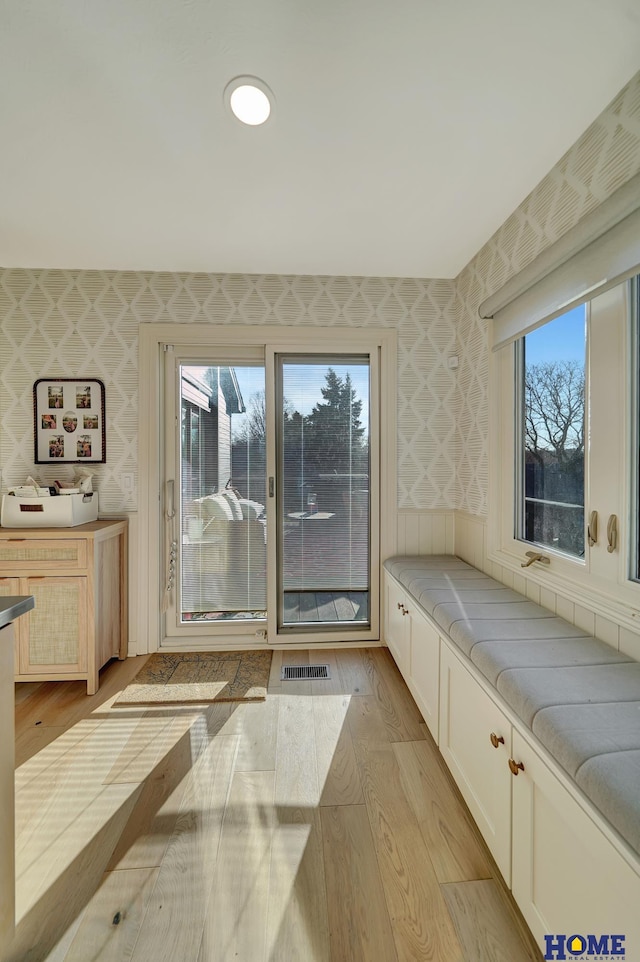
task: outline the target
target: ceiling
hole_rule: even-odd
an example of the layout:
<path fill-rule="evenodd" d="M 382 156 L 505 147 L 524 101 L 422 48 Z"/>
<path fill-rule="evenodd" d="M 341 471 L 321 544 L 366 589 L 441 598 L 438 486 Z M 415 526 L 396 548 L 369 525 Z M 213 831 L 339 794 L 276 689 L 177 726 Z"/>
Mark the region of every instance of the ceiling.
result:
<path fill-rule="evenodd" d="M 0 0 L 0 266 L 432 277 L 454 277 L 640 67 L 640 5 L 637 0 L 289 0 L 55 0 Z M 257 75 L 273 90 L 276 100 L 273 117 L 261 128 L 246 128 L 231 116 L 223 102 L 224 86 L 238 74 Z"/>

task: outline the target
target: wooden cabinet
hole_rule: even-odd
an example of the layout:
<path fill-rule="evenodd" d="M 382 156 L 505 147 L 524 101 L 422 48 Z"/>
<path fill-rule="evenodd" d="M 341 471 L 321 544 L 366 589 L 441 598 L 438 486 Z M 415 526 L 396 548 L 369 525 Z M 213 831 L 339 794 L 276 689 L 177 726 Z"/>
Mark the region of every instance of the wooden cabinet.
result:
<path fill-rule="evenodd" d="M 551 933 L 619 933 L 625 935 L 629 960 L 636 957 L 631 948 L 640 945 L 640 921 L 637 902 L 638 876 L 568 789 L 561 782 L 525 737 L 515 730 L 513 738 L 513 758 L 524 766 L 512 781 L 513 805 L 513 858 L 512 891 L 526 921 L 540 945 L 544 947 L 544 936 Z"/>
<path fill-rule="evenodd" d="M 511 773 L 509 767 L 512 733 L 511 724 L 492 699 L 471 674 L 451 648 L 444 641 L 441 647 L 440 702 L 440 750 L 507 884 L 511 882 Z"/>
<path fill-rule="evenodd" d="M 0 594 L 34 595 L 35 609 L 17 623 L 15 648 L 16 680 L 87 680 L 87 694 L 97 692 L 99 670 L 111 657 L 126 658 L 128 645 L 127 622 L 127 521 L 97 521 L 72 528 L 40 529 L 16 529 L 0 528 Z"/>

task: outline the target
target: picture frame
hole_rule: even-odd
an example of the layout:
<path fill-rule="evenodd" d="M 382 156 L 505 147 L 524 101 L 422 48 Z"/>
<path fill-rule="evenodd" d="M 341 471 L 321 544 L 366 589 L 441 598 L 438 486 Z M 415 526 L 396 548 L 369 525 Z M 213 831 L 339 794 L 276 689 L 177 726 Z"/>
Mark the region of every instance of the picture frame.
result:
<path fill-rule="evenodd" d="M 106 463 L 105 388 L 101 380 L 94 378 L 40 378 L 34 384 L 34 443 L 36 464 L 71 464 Z"/>

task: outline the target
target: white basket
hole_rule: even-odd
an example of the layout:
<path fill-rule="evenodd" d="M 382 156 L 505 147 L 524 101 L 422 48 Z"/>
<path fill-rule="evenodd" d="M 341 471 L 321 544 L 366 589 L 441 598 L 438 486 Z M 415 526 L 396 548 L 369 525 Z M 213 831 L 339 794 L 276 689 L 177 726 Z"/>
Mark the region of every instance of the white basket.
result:
<path fill-rule="evenodd" d="M 70 527 L 97 520 L 98 516 L 98 493 L 94 492 L 90 494 L 76 494 L 39 498 L 26 498 L 3 494 L 0 521 L 2 527 L 15 528 Z"/>

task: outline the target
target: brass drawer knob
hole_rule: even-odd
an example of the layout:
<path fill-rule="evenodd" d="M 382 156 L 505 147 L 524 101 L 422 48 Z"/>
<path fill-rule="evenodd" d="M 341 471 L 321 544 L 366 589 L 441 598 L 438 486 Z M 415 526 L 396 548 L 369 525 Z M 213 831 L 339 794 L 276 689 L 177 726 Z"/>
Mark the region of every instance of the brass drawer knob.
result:
<path fill-rule="evenodd" d="M 498 736 L 495 732 L 491 732 L 490 736 L 490 740 L 493 747 L 498 748 L 502 744 L 504 745 L 505 742 L 503 736 Z"/>
<path fill-rule="evenodd" d="M 508 762 L 511 773 L 515 776 L 519 775 L 519 771 L 524 771 L 524 766 L 522 762 L 516 762 L 513 758 L 509 758 Z"/>

